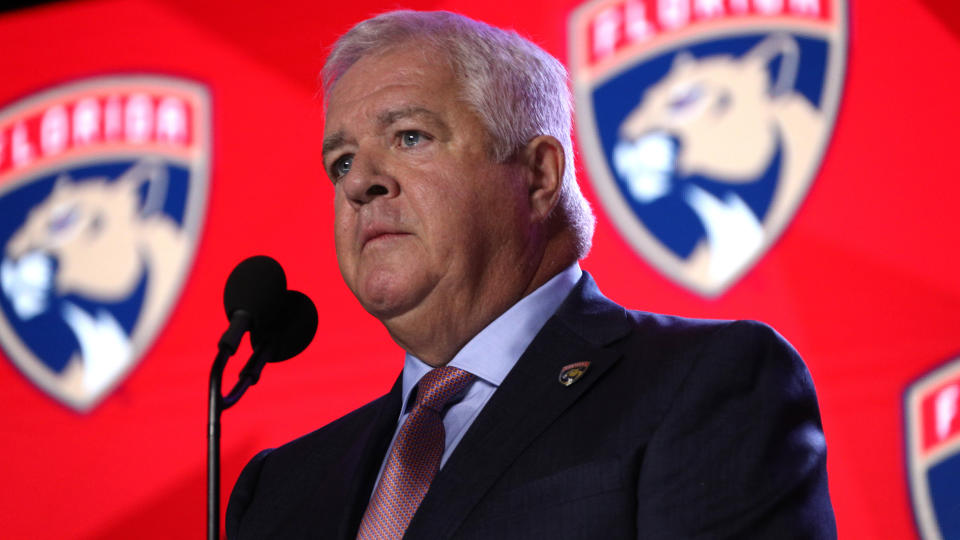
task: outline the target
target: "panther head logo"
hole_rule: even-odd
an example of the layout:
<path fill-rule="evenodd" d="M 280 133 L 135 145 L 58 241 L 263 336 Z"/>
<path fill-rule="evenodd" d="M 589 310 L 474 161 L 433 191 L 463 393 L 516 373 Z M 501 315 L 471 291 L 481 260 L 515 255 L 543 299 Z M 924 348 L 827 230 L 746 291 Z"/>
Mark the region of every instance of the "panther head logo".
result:
<path fill-rule="evenodd" d="M 160 159 L 142 159 L 114 180 L 99 177 L 74 179 L 65 173 L 58 178 L 50 194 L 30 211 L 26 220 L 6 244 L 0 264 L 0 286 L 21 320 L 28 320 L 54 309 L 72 332 L 79 346 L 64 369 L 57 374 L 61 385 L 77 396 L 97 395 L 132 362 L 132 335 L 108 309 L 84 307 L 66 297 L 81 297 L 95 304 L 119 302 L 133 294 L 144 282 L 143 299 L 139 317 L 149 320 L 160 316 L 173 292 L 190 251 L 188 238 L 175 221 L 162 212 L 168 182 L 166 165 Z"/>
<path fill-rule="evenodd" d="M 696 59 L 688 52 L 677 53 L 668 74 L 647 89 L 638 106 L 628 113 L 620 127 L 620 139 L 613 152 L 613 163 L 630 196 L 639 204 L 648 204 L 665 197 L 677 197 L 693 211 L 705 231 L 705 236 L 687 259 L 691 268 L 709 282 L 724 282 L 739 272 L 756 257 L 767 241 L 763 223 L 765 214 L 776 214 L 803 189 L 817 150 L 824 123 L 821 112 L 794 89 L 800 50 L 792 37 L 774 33 L 739 58 L 721 53 Z M 764 180 L 775 160 L 780 170 L 769 208 L 761 212 L 747 204 L 738 191 L 744 186 Z M 730 189 L 708 190 L 691 179 L 701 178 Z M 775 81 L 771 76 L 770 63 L 780 60 Z"/>

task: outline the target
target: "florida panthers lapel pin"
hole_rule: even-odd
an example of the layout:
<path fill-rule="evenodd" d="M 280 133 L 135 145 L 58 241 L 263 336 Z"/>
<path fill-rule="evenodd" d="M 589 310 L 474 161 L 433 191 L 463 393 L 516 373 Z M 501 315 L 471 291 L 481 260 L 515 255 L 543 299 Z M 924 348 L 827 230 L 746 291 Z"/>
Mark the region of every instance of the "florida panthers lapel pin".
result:
<path fill-rule="evenodd" d="M 703 296 L 716 296 L 730 287 L 761 259 L 791 221 L 816 176 L 831 136 L 841 96 L 847 55 L 847 8 L 845 0 L 590 0 L 575 11 L 570 22 L 570 65 L 576 104 L 578 138 L 589 176 L 606 214 L 636 253 L 671 279 Z"/>
<path fill-rule="evenodd" d="M 590 363 L 589 361 L 582 361 L 564 366 L 561 370 L 559 377 L 559 382 L 564 386 L 569 386 L 578 381 L 586 372 L 589 367 Z"/>

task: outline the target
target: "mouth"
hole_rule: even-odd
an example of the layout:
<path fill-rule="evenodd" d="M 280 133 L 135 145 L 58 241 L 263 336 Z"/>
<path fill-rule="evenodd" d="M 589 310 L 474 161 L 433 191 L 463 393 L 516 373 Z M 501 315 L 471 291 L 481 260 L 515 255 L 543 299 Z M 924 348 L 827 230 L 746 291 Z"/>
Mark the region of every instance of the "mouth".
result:
<path fill-rule="evenodd" d="M 653 132 L 632 140 L 620 140 L 614 149 L 613 158 L 616 170 L 628 189 L 629 194 L 639 203 L 648 203 L 666 195 L 672 188 L 672 179 L 675 173 L 678 148 L 677 141 L 664 132 Z"/>
<path fill-rule="evenodd" d="M 364 230 L 361 239 L 361 249 L 370 245 L 382 243 L 397 239 L 405 236 L 409 236 L 410 233 L 394 229 L 382 227 L 371 227 Z"/>

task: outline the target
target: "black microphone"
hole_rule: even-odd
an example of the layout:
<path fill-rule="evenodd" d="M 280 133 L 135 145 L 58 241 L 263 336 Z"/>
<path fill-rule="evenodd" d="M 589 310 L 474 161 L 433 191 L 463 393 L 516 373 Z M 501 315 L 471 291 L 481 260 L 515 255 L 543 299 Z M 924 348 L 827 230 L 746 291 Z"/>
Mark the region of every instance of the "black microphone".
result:
<path fill-rule="evenodd" d="M 231 324 L 219 341 L 218 354 L 211 369 L 208 398 L 207 469 L 207 540 L 217 540 L 219 532 L 220 462 L 220 418 L 222 411 L 234 405 L 249 387 L 257 382 L 265 363 L 285 360 L 302 352 L 312 340 L 318 326 L 318 314 L 313 302 L 302 292 L 287 290 L 286 277 L 280 264 L 268 256 L 255 256 L 242 261 L 229 275 L 224 292 L 224 309 Z M 223 372 L 227 361 L 235 352 L 243 336 L 249 330 L 253 354 L 239 374 L 239 380 L 226 397 L 221 392 Z"/>
<path fill-rule="evenodd" d="M 284 361 L 297 355 L 307 347 L 314 337 L 318 324 L 318 314 L 314 303 L 303 292 L 288 290 L 284 294 L 277 314 L 269 326 L 257 331 L 251 331 L 251 344 L 255 352 L 239 374 L 240 379 L 248 378 L 251 385 L 258 383 L 260 374 L 266 363 Z"/>
<path fill-rule="evenodd" d="M 220 339 L 219 348 L 231 355 L 235 352 L 244 333 L 248 331 L 254 334 L 272 327 L 282 308 L 286 289 L 286 278 L 283 270 L 279 263 L 270 257 L 260 255 L 248 258 L 237 265 L 228 278 L 224 291 L 224 307 L 230 326 Z"/>
<path fill-rule="evenodd" d="M 224 291 L 224 308 L 231 325 L 221 338 L 220 347 L 231 355 L 235 352 L 244 333 L 249 330 L 253 353 L 239 374 L 239 378 L 244 384 L 235 388 L 241 392 L 247 387 L 257 383 L 261 372 L 267 362 L 277 362 L 291 358 L 305 349 L 313 338 L 318 324 L 318 315 L 313 302 L 304 294 L 298 291 L 287 290 L 285 274 L 280 264 L 269 256 L 257 255 L 242 261 L 229 276 Z M 231 406 L 240 395 L 232 391 L 226 398 L 226 405 Z"/>
<path fill-rule="evenodd" d="M 287 290 L 283 296 L 277 316 L 273 319 L 273 323 L 267 333 L 251 332 L 251 344 L 255 348 L 263 342 L 268 340 L 272 342 L 273 356 L 268 361 L 277 362 L 292 358 L 304 350 L 312 340 L 316 332 L 318 324 L 318 313 L 314 304 L 308 296 L 299 291 Z"/>

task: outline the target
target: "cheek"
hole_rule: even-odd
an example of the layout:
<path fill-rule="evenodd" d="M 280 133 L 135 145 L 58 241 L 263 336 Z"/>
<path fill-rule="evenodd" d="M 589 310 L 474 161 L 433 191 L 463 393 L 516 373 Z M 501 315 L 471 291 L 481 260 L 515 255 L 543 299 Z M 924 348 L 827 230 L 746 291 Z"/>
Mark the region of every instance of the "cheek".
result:
<path fill-rule="evenodd" d="M 526 190 L 500 167 L 483 167 L 476 170 L 468 177 L 463 179 L 465 188 L 448 194 L 441 210 L 448 221 L 445 233 L 445 244 L 455 250 L 462 250 L 487 257 L 491 251 L 497 251 L 510 244 L 529 220 L 529 209 L 526 200 Z"/>
<path fill-rule="evenodd" d="M 402 196 L 406 210 L 413 216 L 406 216 L 415 220 L 423 227 L 433 233 L 442 232 L 456 224 L 450 219 L 460 214 L 470 206 L 471 191 L 466 188 L 465 179 L 455 169 L 442 167 L 435 165 L 428 167 L 422 167 L 415 170 L 405 171 L 405 177 L 417 180 L 404 183 Z"/>
<path fill-rule="evenodd" d="M 530 212 L 529 190 L 525 181 L 515 170 L 509 167 L 500 165 L 493 165 L 478 172 L 478 187 L 475 194 L 476 206 L 485 210 L 480 217 L 491 225 L 512 228 L 517 225 L 516 218 L 521 214 Z"/>
<path fill-rule="evenodd" d="M 354 246 L 354 214 L 349 208 L 342 208 L 339 204 L 335 204 L 333 231 L 336 253 L 339 266 L 346 276 L 345 269 L 352 266 L 355 255 L 353 254 Z"/>

